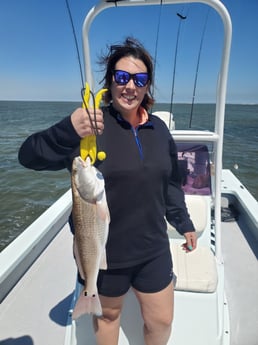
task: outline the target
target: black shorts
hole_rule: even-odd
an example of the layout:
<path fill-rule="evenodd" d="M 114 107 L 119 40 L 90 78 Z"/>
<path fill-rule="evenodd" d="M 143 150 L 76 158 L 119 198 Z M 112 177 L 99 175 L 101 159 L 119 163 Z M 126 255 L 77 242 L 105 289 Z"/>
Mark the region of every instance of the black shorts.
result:
<path fill-rule="evenodd" d="M 97 285 L 99 294 L 108 297 L 118 297 L 124 295 L 128 291 L 131 286 L 137 290 L 144 293 L 152 293 L 160 291 L 167 287 L 169 285 L 173 278 L 172 260 L 170 251 L 169 250 L 159 256 L 138 265 L 129 268 L 115 269 L 100 270 Z"/>

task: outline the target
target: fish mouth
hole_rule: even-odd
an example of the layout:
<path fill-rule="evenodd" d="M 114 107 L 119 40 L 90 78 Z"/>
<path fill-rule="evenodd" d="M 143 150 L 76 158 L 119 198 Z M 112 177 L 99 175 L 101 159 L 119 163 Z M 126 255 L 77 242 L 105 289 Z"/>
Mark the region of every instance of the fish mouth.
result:
<path fill-rule="evenodd" d="M 85 167 L 89 166 L 91 162 L 89 157 L 86 158 L 86 160 L 83 160 L 81 156 L 77 156 L 79 157 L 75 157 L 75 159 L 77 162 L 78 163 L 84 167 Z"/>

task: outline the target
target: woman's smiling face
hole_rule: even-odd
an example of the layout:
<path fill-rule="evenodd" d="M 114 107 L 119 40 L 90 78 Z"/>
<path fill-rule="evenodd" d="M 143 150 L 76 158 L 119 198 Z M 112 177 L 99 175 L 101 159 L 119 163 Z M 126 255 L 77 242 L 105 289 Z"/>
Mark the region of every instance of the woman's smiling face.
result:
<path fill-rule="evenodd" d="M 148 90 L 149 83 L 143 87 L 137 87 L 134 83 L 132 77 L 126 85 L 118 85 L 115 81 L 113 76 L 111 88 L 113 103 L 114 108 L 120 112 L 123 117 L 132 116 L 137 114 L 138 109 L 141 104 L 144 97 Z M 142 73 L 147 73 L 147 68 L 142 60 L 134 58 L 133 56 L 127 56 L 122 58 L 117 62 L 115 66 L 115 70 L 120 70 L 125 71 L 131 74 Z"/>

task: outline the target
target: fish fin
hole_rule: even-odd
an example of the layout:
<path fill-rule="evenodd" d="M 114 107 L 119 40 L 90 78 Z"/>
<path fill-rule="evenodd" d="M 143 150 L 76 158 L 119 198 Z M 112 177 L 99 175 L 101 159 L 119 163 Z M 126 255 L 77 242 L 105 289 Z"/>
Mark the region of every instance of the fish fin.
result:
<path fill-rule="evenodd" d="M 104 249 L 103 252 L 100 262 L 100 269 L 105 270 L 107 269 L 107 264 L 106 253 L 106 249 Z"/>
<path fill-rule="evenodd" d="M 101 316 L 102 314 L 102 309 L 100 301 L 98 294 L 97 293 L 94 297 L 90 296 L 85 296 L 85 291 L 83 290 L 80 295 L 74 308 L 73 312 L 72 317 L 74 320 L 85 314 L 93 314 L 97 316 Z"/>

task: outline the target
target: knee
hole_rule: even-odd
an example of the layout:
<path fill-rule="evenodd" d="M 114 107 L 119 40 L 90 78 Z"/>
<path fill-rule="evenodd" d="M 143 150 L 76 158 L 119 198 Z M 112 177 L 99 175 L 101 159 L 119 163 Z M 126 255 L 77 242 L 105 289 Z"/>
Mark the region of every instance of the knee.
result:
<path fill-rule="evenodd" d="M 119 309 L 107 308 L 103 308 L 103 314 L 99 318 L 107 323 L 110 323 L 115 322 L 120 319 L 121 310 Z"/>
<path fill-rule="evenodd" d="M 100 332 L 103 332 L 103 330 L 107 330 L 112 333 L 115 330 L 119 329 L 120 321 L 120 312 L 116 310 L 108 309 L 103 309 L 103 314 L 100 316 L 94 316 L 93 319 L 93 326 L 96 334 Z"/>
<path fill-rule="evenodd" d="M 170 329 L 172 325 L 173 319 L 173 314 L 172 312 L 170 313 L 165 313 L 161 315 L 148 315 L 148 317 L 144 317 L 144 326 L 145 328 L 148 332 L 165 331 Z"/>

